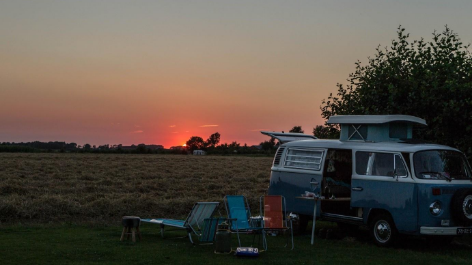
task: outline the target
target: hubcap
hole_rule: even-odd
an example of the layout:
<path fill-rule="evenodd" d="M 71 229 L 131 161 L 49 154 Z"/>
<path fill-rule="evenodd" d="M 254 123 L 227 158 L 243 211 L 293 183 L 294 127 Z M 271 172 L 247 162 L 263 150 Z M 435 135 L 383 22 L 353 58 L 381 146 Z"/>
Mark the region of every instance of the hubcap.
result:
<path fill-rule="evenodd" d="M 391 235 L 391 228 L 388 222 L 384 220 L 380 220 L 376 222 L 374 228 L 374 235 L 377 241 L 383 243 L 387 242 L 390 239 Z"/>
<path fill-rule="evenodd" d="M 471 219 L 472 219 L 472 195 L 467 195 L 464 200 L 463 202 L 462 209 L 464 214 L 466 218 Z"/>

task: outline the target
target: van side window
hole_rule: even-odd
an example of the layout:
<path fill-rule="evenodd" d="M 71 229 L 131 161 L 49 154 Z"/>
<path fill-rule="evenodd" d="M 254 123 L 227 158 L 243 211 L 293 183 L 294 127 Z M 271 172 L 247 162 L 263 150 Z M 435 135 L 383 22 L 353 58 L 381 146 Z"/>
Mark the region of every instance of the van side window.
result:
<path fill-rule="evenodd" d="M 319 150 L 295 149 L 289 149 L 286 156 L 284 166 L 286 167 L 302 169 L 313 170 L 321 170 L 321 162 L 323 155 L 323 151 Z"/>
<path fill-rule="evenodd" d="M 408 175 L 407 170 L 400 155 L 396 154 L 395 153 L 394 159 L 395 157 L 395 164 L 396 174 L 399 176 L 404 177 Z"/>
<path fill-rule="evenodd" d="M 369 152 L 356 152 L 356 173 L 359 175 L 387 176 L 393 177 L 395 174 L 399 176 L 406 177 L 407 175 L 407 171 L 401 155 L 391 153 Z"/>
<path fill-rule="evenodd" d="M 371 153 L 367 152 L 356 152 L 356 173 L 359 175 L 365 175 L 368 173 L 367 171 L 369 159 Z"/>
<path fill-rule="evenodd" d="M 393 158 L 393 154 L 383 153 L 376 153 L 375 156 L 372 168 L 372 175 L 381 176 L 393 176 L 393 164 L 394 160 Z"/>

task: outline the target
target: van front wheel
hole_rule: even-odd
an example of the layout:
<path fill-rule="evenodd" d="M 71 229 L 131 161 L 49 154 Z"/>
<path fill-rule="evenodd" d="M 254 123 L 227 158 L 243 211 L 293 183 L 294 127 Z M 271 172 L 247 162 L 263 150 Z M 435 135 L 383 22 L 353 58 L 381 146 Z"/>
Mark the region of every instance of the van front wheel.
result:
<path fill-rule="evenodd" d="M 393 221 L 391 217 L 387 214 L 379 214 L 372 219 L 370 225 L 370 232 L 375 244 L 379 246 L 385 247 L 390 246 L 397 240 L 398 234 Z"/>

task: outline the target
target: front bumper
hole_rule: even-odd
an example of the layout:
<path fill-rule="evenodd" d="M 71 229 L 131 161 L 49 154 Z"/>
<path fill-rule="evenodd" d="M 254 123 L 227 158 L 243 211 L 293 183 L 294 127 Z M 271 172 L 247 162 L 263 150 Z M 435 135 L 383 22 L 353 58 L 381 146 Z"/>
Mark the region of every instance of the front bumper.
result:
<path fill-rule="evenodd" d="M 457 229 L 460 228 L 465 228 L 463 227 L 420 227 L 420 234 L 427 235 L 457 235 Z M 470 227 L 467 228 L 472 229 L 472 227 L 468 228 Z"/>

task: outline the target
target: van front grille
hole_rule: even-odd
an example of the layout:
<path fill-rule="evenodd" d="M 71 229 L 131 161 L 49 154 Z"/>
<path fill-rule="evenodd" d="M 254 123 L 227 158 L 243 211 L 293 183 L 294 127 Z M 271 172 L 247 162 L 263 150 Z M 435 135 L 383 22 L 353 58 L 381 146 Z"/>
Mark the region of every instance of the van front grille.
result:
<path fill-rule="evenodd" d="M 280 163 L 281 157 L 283 152 L 285 148 L 286 147 L 279 147 L 276 153 L 274 160 L 273 165 L 279 165 Z"/>

